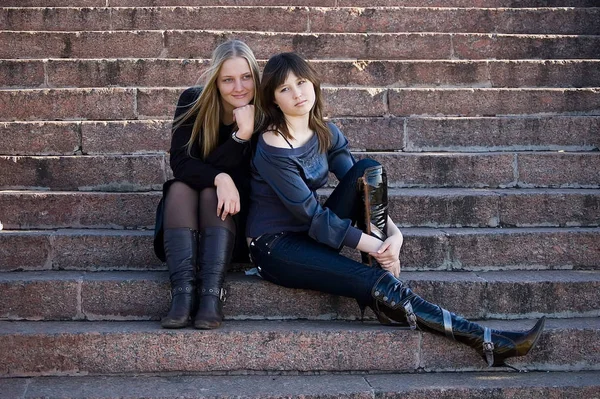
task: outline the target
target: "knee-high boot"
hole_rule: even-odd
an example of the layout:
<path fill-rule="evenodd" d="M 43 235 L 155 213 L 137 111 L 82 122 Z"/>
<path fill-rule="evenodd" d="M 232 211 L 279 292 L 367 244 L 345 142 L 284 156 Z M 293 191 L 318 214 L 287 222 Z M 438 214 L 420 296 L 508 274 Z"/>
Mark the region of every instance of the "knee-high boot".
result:
<path fill-rule="evenodd" d="M 199 268 L 198 277 L 198 291 L 200 298 L 198 310 L 195 317 L 194 323 L 194 327 L 200 329 L 211 329 L 218 328 L 221 324 L 223 320 L 223 315 L 222 306 L 225 299 L 225 291 L 223 288 L 224 277 L 231 260 L 235 239 L 235 235 L 229 230 L 223 227 L 212 227 L 201 230 L 200 235 L 198 251 L 198 264 Z"/>
<path fill-rule="evenodd" d="M 197 248 L 197 231 L 187 228 L 175 228 L 173 229 L 165 229 L 164 234 L 164 244 L 165 254 L 170 276 L 171 288 L 171 306 L 169 312 L 161 321 L 162 328 L 179 328 L 186 327 L 190 322 L 196 301 L 195 279 L 195 275 Z"/>
<path fill-rule="evenodd" d="M 393 320 L 402 322 L 407 321 L 413 329 L 418 328 L 443 335 L 474 348 L 490 366 L 503 366 L 506 358 L 526 355 L 535 345 L 541 334 L 545 321 L 545 317 L 541 318 L 532 329 L 526 332 L 513 332 L 490 329 L 469 321 L 425 300 L 414 293 L 399 280 L 389 273 L 385 273 L 374 286 L 371 293 L 374 300 L 373 306 Z"/>
<path fill-rule="evenodd" d="M 366 168 L 364 174 L 360 179 L 359 186 L 362 190 L 364 206 L 364 221 L 359 221 L 358 227 L 366 233 L 379 239 L 385 241 L 387 237 L 388 201 L 387 186 L 387 176 L 385 171 L 381 165 Z M 363 263 L 373 267 L 380 267 L 376 260 L 366 253 L 361 253 Z"/>

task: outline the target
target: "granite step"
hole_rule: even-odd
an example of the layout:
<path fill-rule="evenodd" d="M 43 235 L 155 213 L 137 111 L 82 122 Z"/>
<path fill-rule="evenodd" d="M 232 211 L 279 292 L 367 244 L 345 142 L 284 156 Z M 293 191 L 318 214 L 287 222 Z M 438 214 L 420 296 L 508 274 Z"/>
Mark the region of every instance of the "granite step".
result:
<path fill-rule="evenodd" d="M 600 146 L 600 116 L 509 116 L 505 117 L 358 117 L 332 118 L 348 139 L 351 150 L 360 151 L 453 152 L 487 153 L 491 152 L 556 151 L 579 152 L 596 151 Z M 79 154 L 98 155 L 143 154 L 161 153 L 170 147 L 171 119 L 154 119 L 148 120 L 104 121 L 76 121 L 0 122 L 3 138 L 0 142 L 0 155 L 72 155 Z"/>
<path fill-rule="evenodd" d="M 435 228 L 458 227 L 600 227 L 600 189 L 443 189 L 389 189 L 389 215 L 401 227 L 431 227 Z M 162 192 L 139 192 L 135 193 L 121 192 L 58 192 L 36 191 L 6 191 L 0 191 L 1 220 L 5 229 L 13 230 L 71 228 L 142 229 L 152 229 L 154 225 L 156 206 L 162 196 Z M 326 199 L 331 189 L 320 191 L 322 202 Z"/>
<path fill-rule="evenodd" d="M 318 72 L 323 84 L 335 86 L 399 87 L 482 88 L 519 88 L 548 87 L 565 88 L 600 87 L 600 60 L 450 60 L 411 61 L 366 60 L 355 61 L 347 60 L 310 60 L 311 64 Z M 14 59 L 0 60 L 0 88 L 119 87 L 178 87 L 195 85 L 199 76 L 208 68 L 208 59 L 175 59 L 143 58 L 139 59 L 43 59 L 22 60 Z M 261 67 L 265 64 L 265 60 L 259 60 Z"/>
<path fill-rule="evenodd" d="M 213 49 L 224 40 L 235 38 L 243 40 L 251 47 L 258 58 L 266 59 L 272 55 L 274 47 L 280 51 L 294 51 L 306 58 L 333 59 L 415 60 L 420 59 L 440 60 L 459 59 L 599 59 L 600 35 L 577 35 L 466 33 L 284 33 L 247 31 L 137 30 L 132 31 L 102 31 L 68 32 L 37 31 L 31 32 L 0 31 L 0 58 L 6 59 L 47 58 L 209 58 Z"/>
<path fill-rule="evenodd" d="M 600 26 L 597 22 L 600 17 L 600 8 L 531 8 L 523 9 L 394 7 L 390 8 L 371 7 L 363 8 L 316 8 L 298 7 L 228 6 L 224 7 L 146 7 L 50 8 L 5 8 L 0 11 L 0 24 L 3 30 L 18 31 L 104 31 L 137 30 L 193 30 L 197 29 L 278 32 L 327 33 L 366 33 L 371 32 L 386 33 L 409 32 L 481 33 L 536 34 L 573 34 L 600 35 Z"/>
<path fill-rule="evenodd" d="M 103 7 L 107 6 L 118 7 L 190 6 L 306 6 L 329 7 L 358 7 L 391 6 L 434 7 L 492 7 L 522 8 L 537 7 L 593 7 L 598 5 L 596 0 L 467 0 L 4 0 L 3 5 L 7 7 Z"/>
<path fill-rule="evenodd" d="M 326 105 L 325 116 L 334 117 L 431 116 L 460 116 L 465 117 L 488 116 L 507 116 L 540 114 L 551 115 L 600 116 L 600 88 L 382 88 L 348 87 L 323 87 L 322 92 Z M 62 88 L 58 89 L 14 89 L 0 90 L 0 121 L 87 120 L 118 120 L 172 118 L 178 99 L 184 88 Z"/>
<path fill-rule="evenodd" d="M 368 157 L 377 160 L 386 168 L 389 188 L 423 188 L 446 187 L 479 188 L 505 188 L 509 187 L 530 188 L 552 187 L 557 188 L 600 188 L 600 177 L 597 173 L 600 163 L 600 152 L 518 152 L 461 153 L 443 152 L 438 153 L 372 152 L 353 152 L 356 159 Z M 160 190 L 164 181 L 171 175 L 166 153 L 132 155 L 18 156 L 0 156 L 0 166 L 7 172 L 0 177 L 0 186 L 4 190 L 10 190 L 107 191 L 122 192 Z M 330 186 L 336 184 L 331 176 Z"/>
<path fill-rule="evenodd" d="M 393 399 L 407 398 L 416 399 L 443 398 L 466 399 L 477 398 L 510 397 L 516 392 L 523 397 L 534 399 L 560 398 L 565 399 L 596 398 L 600 395 L 600 373 L 596 371 L 574 372 L 541 372 L 519 373 L 489 372 L 453 373 L 337 375 L 309 375 L 287 376 L 282 375 L 206 376 L 126 376 L 37 377 L 8 379 L 0 379 L 5 392 L 0 394 L 1 399 L 29 399 L 41 397 L 55 399 L 90 398 L 113 399 L 125 397 L 155 399 L 205 398 L 226 399 L 243 397 L 250 399 L 269 398 L 276 399 L 293 398 L 314 399 L 334 397 L 346 399 L 383 397 Z"/>
<path fill-rule="evenodd" d="M 474 350 L 441 336 L 399 328 L 381 326 L 377 322 L 315 321 L 228 321 L 218 330 L 200 331 L 191 329 L 177 330 L 162 330 L 157 322 L 0 322 L 0 344 L 12 350 L 0 352 L 0 376 L 15 377 L 181 372 L 230 373 L 365 372 L 415 372 L 423 370 L 434 372 L 450 371 L 455 372 L 485 370 L 488 366 Z M 512 366 L 531 371 L 596 371 L 600 362 L 600 353 L 595 349 L 600 341 L 600 317 L 581 319 L 549 319 L 535 350 L 528 355 L 509 361 Z M 490 328 L 519 331 L 532 328 L 533 320 L 485 321 Z"/>
<path fill-rule="evenodd" d="M 401 254 L 403 271 L 456 271 L 557 270 L 600 270 L 600 228 L 448 228 L 444 229 L 422 228 L 402 228 L 405 240 Z M 152 250 L 153 232 L 136 230 L 64 229 L 50 230 L 0 231 L 0 271 L 76 270 L 81 271 L 120 270 L 165 270 L 165 266 L 156 258 Z M 358 259 L 358 255 L 353 251 L 347 251 L 345 255 Z M 250 266 L 243 264 L 235 266 L 234 270 L 242 270 Z"/>
<path fill-rule="evenodd" d="M 464 317 L 480 319 L 535 319 L 543 315 L 552 318 L 565 318 L 600 317 L 600 270 L 592 271 L 563 271 L 433 272 L 401 272 L 401 279 L 422 297 Z M 158 320 L 168 312 L 170 301 L 168 272 L 100 272 L 44 271 L 0 273 L 0 320 L 31 320 L 35 321 L 80 320 L 95 321 Z M 323 320 L 360 320 L 360 311 L 354 300 L 307 290 L 290 289 L 278 286 L 254 276 L 247 276 L 242 273 L 230 273 L 226 278 L 227 299 L 224 306 L 224 312 L 227 320 L 261 320 L 300 319 Z M 373 314 L 369 312 L 367 318 L 374 319 Z"/>

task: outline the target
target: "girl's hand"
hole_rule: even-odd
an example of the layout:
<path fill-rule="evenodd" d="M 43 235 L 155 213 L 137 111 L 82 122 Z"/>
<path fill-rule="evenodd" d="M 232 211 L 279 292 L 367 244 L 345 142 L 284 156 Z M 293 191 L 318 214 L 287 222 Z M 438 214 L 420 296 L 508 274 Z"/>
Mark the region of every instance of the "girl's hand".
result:
<path fill-rule="evenodd" d="M 254 120 L 255 108 L 253 104 L 249 104 L 242 107 L 233 110 L 233 118 L 236 123 L 237 121 L 238 130 L 236 136 L 240 139 L 245 140 L 249 140 L 254 132 Z"/>
<path fill-rule="evenodd" d="M 399 278 L 400 272 L 400 262 L 398 259 L 397 261 L 391 264 L 392 265 L 384 266 L 382 264 L 382 268 L 390 272 L 395 276 L 393 277 Z"/>
<path fill-rule="evenodd" d="M 400 252 L 403 242 L 403 236 L 400 234 L 396 234 L 387 238 L 379 248 L 376 253 L 375 251 L 369 254 L 374 257 L 383 268 L 386 269 L 393 266 L 397 263 L 398 272 L 399 274 L 399 256 Z"/>
<path fill-rule="evenodd" d="M 240 198 L 238 190 L 230 176 L 225 173 L 220 173 L 215 177 L 214 184 L 215 183 L 218 202 L 217 207 L 217 216 L 221 218 L 224 221 L 228 215 L 236 215 L 240 210 Z"/>

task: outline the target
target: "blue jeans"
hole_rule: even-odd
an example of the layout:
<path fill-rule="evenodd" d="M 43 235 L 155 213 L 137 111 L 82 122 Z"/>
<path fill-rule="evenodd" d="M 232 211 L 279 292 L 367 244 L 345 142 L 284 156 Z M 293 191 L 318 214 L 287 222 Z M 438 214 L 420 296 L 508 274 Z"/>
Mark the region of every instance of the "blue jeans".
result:
<path fill-rule="evenodd" d="M 314 240 L 305 232 L 282 232 L 274 234 L 264 234 L 250 243 L 250 254 L 262 277 L 275 284 L 291 288 L 309 289 L 336 295 L 354 298 L 361 304 L 371 303 L 371 290 L 379 278 L 386 273 L 384 270 L 370 267 L 341 255 L 337 250 Z M 334 190 L 324 205 L 341 218 L 350 219 L 355 222 L 364 216 L 364 207 L 361 193 L 357 188 L 357 182 L 367 168 L 380 165 L 372 159 L 363 159 L 355 164 L 345 175 Z"/>

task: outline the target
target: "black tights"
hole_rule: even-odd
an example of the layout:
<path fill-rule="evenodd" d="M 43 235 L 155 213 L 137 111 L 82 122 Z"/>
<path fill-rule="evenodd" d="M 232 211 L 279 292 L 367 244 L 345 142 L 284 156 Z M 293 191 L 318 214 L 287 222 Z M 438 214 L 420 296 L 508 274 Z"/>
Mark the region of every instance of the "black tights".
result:
<path fill-rule="evenodd" d="M 200 230 L 210 227 L 223 227 L 236 234 L 236 226 L 233 217 L 229 216 L 223 221 L 217 214 L 217 207 L 218 201 L 215 187 L 206 188 L 199 192 L 193 189 L 184 183 L 177 181 L 170 186 L 165 200 L 164 223 L 164 229 L 179 228 L 189 228 L 195 230 Z"/>

